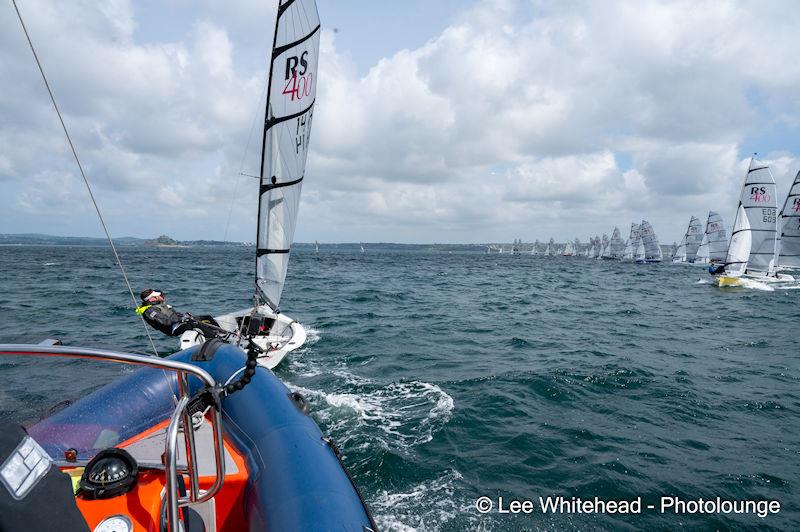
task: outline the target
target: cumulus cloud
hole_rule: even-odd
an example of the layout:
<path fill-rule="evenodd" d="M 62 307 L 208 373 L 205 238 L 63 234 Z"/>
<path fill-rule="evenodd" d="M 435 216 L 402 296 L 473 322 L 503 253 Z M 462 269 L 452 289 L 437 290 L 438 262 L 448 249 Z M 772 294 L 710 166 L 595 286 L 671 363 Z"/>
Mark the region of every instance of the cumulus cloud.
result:
<path fill-rule="evenodd" d="M 800 69 L 794 35 L 800 16 L 789 2 L 758 6 L 745 2 L 532 2 L 489 0 L 476 2 L 419 48 L 401 49 L 371 65 L 357 65 L 330 30 L 322 33 L 319 89 L 298 234 L 299 240 L 483 241 L 585 237 L 599 226 L 626 228 L 631 220 L 650 219 L 664 241 L 672 241 L 690 215 L 713 209 L 731 217 L 749 151 L 760 148 L 784 191 L 800 166 L 793 142 L 782 140 L 798 130 Z M 231 201 L 235 207 L 230 237 L 251 240 L 255 215 L 254 181 L 237 173 L 257 173 L 266 50 L 275 7 L 245 0 L 225 4 L 201 3 L 195 9 L 171 13 L 188 29 L 175 34 L 146 32 L 150 19 L 124 0 L 98 6 L 58 2 L 24 3 L 23 11 L 80 152 L 118 233 L 144 236 L 164 232 L 185 238 L 220 238 Z M 57 206 L 61 227 L 79 231 L 89 223 L 81 213 L 81 186 L 12 10 L 0 12 L 0 71 L 5 97 L 0 100 L 0 191 L 16 199 L 1 217 L 4 232 L 27 230 L 19 224 L 38 223 L 37 231 L 47 232 L 49 207 Z M 165 212 L 161 227 L 127 222 L 148 200 Z M 751 146 L 754 139 L 770 139 L 765 146 Z"/>

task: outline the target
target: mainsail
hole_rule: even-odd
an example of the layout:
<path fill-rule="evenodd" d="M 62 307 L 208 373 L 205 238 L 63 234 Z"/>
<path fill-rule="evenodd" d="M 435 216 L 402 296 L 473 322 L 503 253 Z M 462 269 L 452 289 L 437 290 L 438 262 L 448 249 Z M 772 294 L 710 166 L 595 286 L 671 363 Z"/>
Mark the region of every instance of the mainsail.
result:
<path fill-rule="evenodd" d="M 752 157 L 741 193 L 739 207 L 734 225 L 734 237 L 736 232 L 749 232 L 750 244 L 749 255 L 746 262 L 746 271 L 750 271 L 773 274 L 777 249 L 777 222 L 776 187 L 774 179 L 768 166 Z M 740 223 L 740 213 L 746 213 L 746 223 Z M 737 257 L 738 261 L 730 261 L 730 250 L 725 263 L 740 262 L 741 257 Z"/>
<path fill-rule="evenodd" d="M 274 309 L 278 308 L 285 281 L 291 245 L 294 238 L 302 184 L 304 178 L 317 84 L 317 64 L 320 36 L 320 24 L 315 0 L 280 0 L 274 37 L 269 76 L 260 177 L 256 263 L 257 299 Z"/>
<path fill-rule="evenodd" d="M 728 247 L 728 240 L 727 233 L 725 229 L 722 217 L 716 211 L 709 211 L 706 227 L 706 236 L 708 244 L 708 258 L 710 262 L 721 262 L 725 261 Z"/>
<path fill-rule="evenodd" d="M 640 239 L 639 234 L 640 228 L 639 224 L 633 223 L 631 225 L 629 237 L 626 243 L 625 248 L 623 255 L 623 260 L 634 260 L 636 252 Z"/>
<path fill-rule="evenodd" d="M 698 249 L 702 241 L 704 232 L 699 218 L 692 216 L 686 231 L 684 238 L 686 256 L 685 260 L 688 262 L 694 262 L 697 254 Z"/>
<path fill-rule="evenodd" d="M 660 262 L 663 257 L 661 249 L 656 236 L 652 227 L 648 221 L 642 219 L 640 230 L 641 237 L 643 242 L 645 253 L 645 260 L 648 262 Z"/>
<path fill-rule="evenodd" d="M 598 257 L 603 257 L 607 256 L 608 252 L 609 243 L 610 241 L 608 235 L 603 233 L 601 242 L 600 251 L 598 255 Z"/>
<path fill-rule="evenodd" d="M 676 263 L 682 262 L 686 262 L 687 258 L 686 247 L 686 235 L 684 235 L 682 239 L 680 244 L 675 249 L 672 257 L 672 261 Z"/>
<path fill-rule="evenodd" d="M 737 277 L 742 275 L 746 270 L 751 248 L 752 240 L 752 234 L 747 214 L 743 205 L 740 203 L 735 220 L 730 243 L 725 262 L 725 271 L 726 275 Z"/>
<path fill-rule="evenodd" d="M 706 263 L 710 262 L 709 249 L 709 243 L 708 236 L 707 232 L 704 232 L 702 239 L 695 258 L 695 263 Z"/>
<path fill-rule="evenodd" d="M 613 231 L 612 236 L 609 242 L 606 258 L 615 259 L 621 259 L 623 255 L 625 245 L 621 238 L 621 233 L 618 227 L 615 227 Z"/>
<path fill-rule="evenodd" d="M 800 268 L 800 173 L 799 171 L 790 189 L 787 197 L 780 214 L 781 227 L 779 264 L 785 267 Z"/>

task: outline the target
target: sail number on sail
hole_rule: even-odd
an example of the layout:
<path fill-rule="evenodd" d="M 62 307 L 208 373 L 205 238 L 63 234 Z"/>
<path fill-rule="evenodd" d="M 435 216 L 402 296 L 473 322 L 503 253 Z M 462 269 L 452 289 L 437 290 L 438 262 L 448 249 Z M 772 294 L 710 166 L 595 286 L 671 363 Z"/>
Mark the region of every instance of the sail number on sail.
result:
<path fill-rule="evenodd" d="M 313 108 L 307 113 L 308 117 L 304 114 L 296 119 L 297 126 L 296 129 L 296 136 L 295 140 L 296 148 L 296 154 L 299 154 L 301 148 L 306 149 L 310 138 L 311 123 L 313 118 Z"/>
<path fill-rule="evenodd" d="M 766 208 L 762 210 L 762 216 L 763 222 L 768 223 L 775 223 L 777 218 L 776 217 L 776 208 Z"/>

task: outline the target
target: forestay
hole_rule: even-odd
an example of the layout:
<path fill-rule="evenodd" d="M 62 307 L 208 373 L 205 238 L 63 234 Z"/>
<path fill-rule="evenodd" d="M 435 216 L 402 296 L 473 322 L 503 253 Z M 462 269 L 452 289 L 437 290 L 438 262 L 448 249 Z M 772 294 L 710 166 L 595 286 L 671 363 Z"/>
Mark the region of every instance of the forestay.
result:
<path fill-rule="evenodd" d="M 800 173 L 799 171 L 790 189 L 787 197 L 780 214 L 781 224 L 780 249 L 779 261 L 780 265 L 785 267 L 800 268 Z"/>
<path fill-rule="evenodd" d="M 294 238 L 302 183 L 304 177 L 317 83 L 317 64 L 320 35 L 320 25 L 315 0 L 281 0 L 278 9 L 269 76 L 260 179 L 257 243 L 256 274 L 257 298 L 277 310 L 283 289 L 288 265 L 290 248 Z"/>

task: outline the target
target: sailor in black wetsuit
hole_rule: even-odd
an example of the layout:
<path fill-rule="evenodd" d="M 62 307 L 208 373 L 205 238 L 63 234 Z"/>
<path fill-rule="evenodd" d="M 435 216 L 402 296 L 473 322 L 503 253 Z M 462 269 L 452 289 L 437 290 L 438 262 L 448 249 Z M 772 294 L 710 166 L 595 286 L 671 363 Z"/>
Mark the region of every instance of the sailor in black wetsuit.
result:
<path fill-rule="evenodd" d="M 171 305 L 166 304 L 164 296 L 161 291 L 151 289 L 147 289 L 141 292 L 140 296 L 142 300 L 142 304 L 136 309 L 136 313 L 142 316 L 146 322 L 154 328 L 163 333 L 170 336 L 178 336 L 187 330 L 191 329 L 192 325 L 188 322 L 184 314 L 176 312 Z"/>
<path fill-rule="evenodd" d="M 210 316 L 193 316 L 188 313 L 180 313 L 174 310 L 171 305 L 166 304 L 163 292 L 151 289 L 146 289 L 139 294 L 143 302 L 136 310 L 137 314 L 141 315 L 148 324 L 159 331 L 170 336 L 179 336 L 188 330 L 195 329 L 201 331 L 206 340 L 216 337 L 220 331 L 218 323 Z"/>

